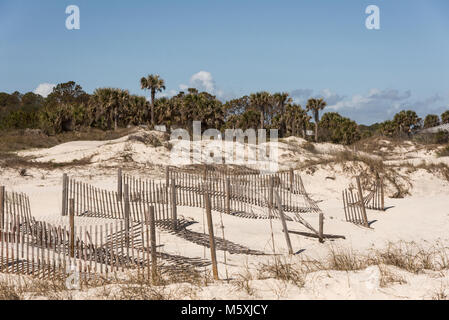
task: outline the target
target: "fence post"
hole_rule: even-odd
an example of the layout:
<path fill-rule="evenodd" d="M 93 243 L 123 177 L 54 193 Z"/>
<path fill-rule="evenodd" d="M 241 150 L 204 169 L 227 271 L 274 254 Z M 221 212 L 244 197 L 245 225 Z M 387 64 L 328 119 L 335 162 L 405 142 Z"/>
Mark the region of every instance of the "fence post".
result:
<path fill-rule="evenodd" d="M 118 175 L 117 180 L 118 178 L 118 184 L 117 188 L 118 198 L 117 200 L 121 202 L 123 198 L 122 181 L 123 181 L 122 174 L 122 170 L 120 167 L 118 170 Z"/>
<path fill-rule="evenodd" d="M 165 171 L 166 183 L 166 187 L 170 186 L 169 185 L 170 179 L 169 181 L 170 175 L 170 170 L 169 166 L 166 166 Z"/>
<path fill-rule="evenodd" d="M 125 203 L 124 208 L 125 228 L 125 242 L 128 249 L 129 247 L 129 240 L 130 220 L 130 209 L 129 188 L 128 184 L 125 184 L 124 195 L 124 199 Z"/>
<path fill-rule="evenodd" d="M 173 177 L 171 180 L 171 196 L 172 212 L 173 229 L 176 231 L 178 229 L 177 216 L 176 196 L 176 189 L 175 180 Z"/>
<path fill-rule="evenodd" d="M 68 192 L 68 178 L 67 174 L 63 174 L 63 179 L 62 198 L 62 207 L 61 214 L 62 216 L 66 216 L 68 212 L 67 208 Z"/>
<path fill-rule="evenodd" d="M 359 198 L 362 215 L 364 222 L 365 227 L 369 227 L 365 205 L 363 196 L 363 192 L 361 186 L 360 180 L 360 176 L 358 176 L 356 177 L 358 192 Z"/>
<path fill-rule="evenodd" d="M 320 243 L 324 243 L 324 214 L 321 212 L 319 215 L 319 241 Z"/>
<path fill-rule="evenodd" d="M 208 192 L 204 192 L 204 196 L 206 211 L 208 228 L 211 253 L 212 266 L 213 270 L 213 275 L 215 280 L 219 280 L 217 263 L 216 252 L 215 241 L 214 234 L 212 217 L 211 210 L 211 205 L 210 198 Z"/>
<path fill-rule="evenodd" d="M 0 227 L 3 232 L 4 225 L 5 207 L 5 188 L 4 186 L 0 186 Z"/>
<path fill-rule="evenodd" d="M 384 177 L 380 178 L 380 183 L 381 199 L 381 209 L 384 211 L 386 211 L 385 207 L 384 198 L 384 189 L 383 178 Z"/>
<path fill-rule="evenodd" d="M 293 255 L 293 251 L 290 238 L 288 229 L 284 214 L 282 206 L 282 203 L 279 195 L 277 191 L 275 194 L 279 213 L 281 220 L 284 233 L 285 237 L 289 252 L 290 255 Z"/>
<path fill-rule="evenodd" d="M 231 214 L 231 204 L 230 206 L 231 200 L 231 189 L 230 178 L 226 178 L 226 212 L 228 215 Z"/>
<path fill-rule="evenodd" d="M 152 276 L 153 282 L 157 282 L 157 265 L 156 244 L 156 236 L 155 221 L 155 217 L 154 208 L 152 205 L 149 209 L 149 218 L 150 232 L 151 254 L 151 260 Z"/>
<path fill-rule="evenodd" d="M 273 208 L 273 203 L 274 187 L 274 182 L 273 177 L 270 177 L 269 182 L 269 208 Z"/>
<path fill-rule="evenodd" d="M 290 170 L 290 192 L 292 193 L 294 189 L 294 170 L 292 167 Z"/>
<path fill-rule="evenodd" d="M 205 165 L 203 173 L 203 180 L 206 181 L 207 179 L 207 173 L 208 169 L 207 171 L 207 166 Z"/>
<path fill-rule="evenodd" d="M 74 208 L 74 199 L 70 199 L 69 202 L 69 210 L 70 238 L 70 257 L 74 258 L 75 256 L 75 232 L 74 227 L 75 229 L 74 216 L 75 215 Z"/>

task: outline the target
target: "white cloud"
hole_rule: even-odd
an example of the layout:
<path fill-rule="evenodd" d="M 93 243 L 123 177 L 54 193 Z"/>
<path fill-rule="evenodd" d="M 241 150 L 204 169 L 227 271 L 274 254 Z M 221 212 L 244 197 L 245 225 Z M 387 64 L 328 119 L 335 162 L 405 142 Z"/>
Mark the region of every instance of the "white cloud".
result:
<path fill-rule="evenodd" d="M 53 88 L 57 85 L 53 84 L 47 83 L 41 83 L 43 84 L 39 84 L 39 85 L 34 91 L 35 94 L 38 94 L 46 98 L 53 90 Z"/>
<path fill-rule="evenodd" d="M 313 90 L 311 89 L 297 89 L 295 90 L 294 90 L 289 94 L 294 98 L 302 99 L 305 98 L 305 99 L 310 98 L 313 93 Z"/>
<path fill-rule="evenodd" d="M 160 98 L 164 98 L 163 97 L 169 98 L 175 96 L 177 93 L 177 91 L 172 89 L 165 92 L 159 93 L 158 94 L 157 96 Z M 148 96 L 147 100 L 150 101 L 150 99 Z"/>
<path fill-rule="evenodd" d="M 180 90 L 185 91 L 189 88 L 189 86 L 184 84 L 182 84 L 179 86 Z"/>
<path fill-rule="evenodd" d="M 191 86 L 204 91 L 211 93 L 215 92 L 216 89 L 214 80 L 211 73 L 206 71 L 200 71 L 192 76 L 190 80 L 190 82 Z"/>
<path fill-rule="evenodd" d="M 290 95 L 292 96 L 295 101 L 301 104 L 306 104 L 308 99 L 313 98 L 311 97 L 320 98 L 324 98 L 328 104 L 329 105 L 334 105 L 341 101 L 345 99 L 345 96 L 340 96 L 340 95 L 333 92 L 329 89 L 325 89 L 321 90 L 318 94 L 314 94 L 314 90 L 310 89 L 299 89 L 292 91 Z"/>
<path fill-rule="evenodd" d="M 185 91 L 189 88 L 194 88 L 200 91 L 204 91 L 216 96 L 219 98 L 229 98 L 230 95 L 226 95 L 224 91 L 218 88 L 217 87 L 214 79 L 211 73 L 207 71 L 200 71 L 192 75 L 189 81 L 189 84 L 183 84 L 179 85 L 180 90 Z"/>
<path fill-rule="evenodd" d="M 382 90 L 374 88 L 370 90 L 367 94 L 358 94 L 354 95 L 349 99 L 339 99 L 339 101 L 331 102 L 329 104 L 329 108 L 336 110 L 347 109 L 360 109 L 377 108 L 385 106 L 396 109 L 398 108 L 411 97 L 411 91 L 409 90 L 401 93 L 397 90 L 385 89 L 387 90 Z"/>
<path fill-rule="evenodd" d="M 194 88 L 201 92 L 204 91 L 214 95 L 220 98 L 224 97 L 224 92 L 216 87 L 215 82 L 211 73 L 206 71 L 199 71 L 191 76 L 189 80 L 188 84 L 183 84 L 185 83 L 179 85 L 179 90 L 185 92 L 190 88 Z M 172 97 L 178 93 L 174 90 L 168 90 L 167 92 L 161 93 L 157 96 L 162 97 Z"/>
<path fill-rule="evenodd" d="M 328 105 L 334 105 L 344 100 L 346 97 L 333 92 L 329 89 L 324 89 L 320 91 L 319 97 L 323 97 L 326 101 Z"/>
<path fill-rule="evenodd" d="M 402 110 L 414 110 L 422 117 L 430 113 L 439 114 L 444 111 L 443 104 L 446 100 L 441 95 L 437 94 L 424 98 L 420 100 L 412 99 L 412 92 L 408 90 L 401 92 L 399 90 L 389 89 L 382 90 L 378 89 L 370 89 L 367 93 L 361 94 L 356 94 L 349 98 L 333 103 L 329 103 L 328 111 L 337 111 L 343 115 L 355 120 L 360 123 L 367 124 L 384 121 L 393 117 L 398 112 Z"/>

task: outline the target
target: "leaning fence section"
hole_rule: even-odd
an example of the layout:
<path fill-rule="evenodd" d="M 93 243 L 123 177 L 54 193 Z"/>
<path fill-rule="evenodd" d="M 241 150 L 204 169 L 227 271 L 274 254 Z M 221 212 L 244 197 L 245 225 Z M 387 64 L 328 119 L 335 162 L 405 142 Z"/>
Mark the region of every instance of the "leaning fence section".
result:
<path fill-rule="evenodd" d="M 359 225 L 367 227 L 369 226 L 364 204 L 359 195 L 351 189 L 345 189 L 342 194 L 343 198 L 344 208 L 346 221 Z"/>
<path fill-rule="evenodd" d="M 352 189 L 353 188 L 343 190 L 342 194 L 343 204 L 346 220 L 353 223 L 367 227 L 369 227 L 369 224 L 366 211 L 367 209 L 383 211 L 386 210 L 385 206 L 383 178 L 378 177 L 372 187 L 368 188 L 368 193 L 364 196 L 364 191 L 361 184 L 359 175 L 356 178 L 356 190 Z"/>
<path fill-rule="evenodd" d="M 347 221 L 356 224 L 361 225 L 365 227 L 369 227 L 369 224 L 366 211 L 365 202 L 366 199 L 363 195 L 363 191 L 361 186 L 360 177 L 358 176 L 356 177 L 357 191 L 353 193 L 353 189 L 345 189 L 342 194 L 343 200 L 343 204 L 345 213 L 345 217 Z"/>
<path fill-rule="evenodd" d="M 369 209 L 381 211 L 385 211 L 384 189 L 383 178 L 377 178 L 376 181 L 373 186 L 369 191 L 368 193 L 364 198 L 365 207 Z"/>

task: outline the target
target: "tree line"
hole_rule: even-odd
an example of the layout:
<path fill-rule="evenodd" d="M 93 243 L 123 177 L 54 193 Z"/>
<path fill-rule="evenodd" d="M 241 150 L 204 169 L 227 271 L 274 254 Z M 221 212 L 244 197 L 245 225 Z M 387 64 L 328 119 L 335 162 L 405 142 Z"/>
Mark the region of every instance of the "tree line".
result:
<path fill-rule="evenodd" d="M 280 137 L 296 136 L 320 142 L 329 142 L 348 145 L 373 135 L 381 135 L 389 137 L 410 137 L 421 129 L 449 123 L 449 110 L 440 115 L 427 115 L 423 121 L 414 111 L 408 110 L 401 111 L 391 120 L 369 126 L 359 125 L 354 121 L 335 112 L 325 112 L 327 104 L 323 98 L 310 98 L 304 107 L 294 102 L 288 93 L 280 93 L 258 92 L 228 101 L 222 102 L 208 92 L 200 92 L 193 87 L 172 97 L 156 98 L 156 94 L 165 90 L 165 81 L 157 75 L 149 75 L 140 79 L 141 89 L 149 92 L 149 101 L 145 97 L 130 94 L 128 90 L 116 88 L 98 88 L 91 94 L 86 93 L 79 84 L 72 82 L 58 84 L 46 98 L 31 92 L 24 94 L 17 92 L 10 94 L 0 92 L 0 130 L 39 129 L 49 135 L 86 128 L 98 128 L 104 130 L 115 130 L 122 127 L 145 125 L 153 129 L 156 125 L 164 125 L 171 130 L 179 128 L 191 130 L 193 121 L 201 121 L 204 129 L 213 128 L 221 130 L 232 129 L 278 129 Z"/>

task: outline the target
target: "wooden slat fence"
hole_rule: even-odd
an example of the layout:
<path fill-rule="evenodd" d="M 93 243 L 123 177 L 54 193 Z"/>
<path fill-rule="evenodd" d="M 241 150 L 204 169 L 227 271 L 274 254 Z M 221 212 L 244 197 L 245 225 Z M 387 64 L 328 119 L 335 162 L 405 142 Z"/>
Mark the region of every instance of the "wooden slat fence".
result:
<path fill-rule="evenodd" d="M 0 205 L 0 223 L 1 223 L 3 215 L 14 214 L 18 215 L 23 219 L 27 218 L 31 218 L 31 213 L 29 197 L 23 193 L 19 193 L 7 191 L 4 187 L 0 187 L 1 191 L 0 192 L 0 202 L 2 202 Z"/>
<path fill-rule="evenodd" d="M 205 170 L 202 174 L 195 172 L 185 172 L 176 168 L 167 168 L 166 174 L 165 191 L 170 188 L 173 180 L 176 187 L 176 205 L 192 207 L 205 207 L 203 191 L 207 190 L 210 195 L 213 210 L 248 218 L 261 218 L 251 210 L 255 207 L 266 207 L 271 187 L 277 191 L 283 204 L 284 212 L 303 213 L 320 213 L 321 211 L 317 205 L 308 195 L 304 187 L 301 176 L 295 175 L 292 171 L 266 175 L 247 174 L 241 175 L 226 175 L 225 173 Z M 131 199 L 141 199 L 146 202 L 153 203 L 150 195 L 154 189 L 155 182 L 150 180 L 145 181 L 119 172 L 118 190 L 126 183 L 130 188 Z M 270 181 L 274 182 L 270 188 Z"/>
<path fill-rule="evenodd" d="M 354 193 L 353 189 L 345 189 L 342 194 L 344 208 L 346 220 L 353 223 L 369 227 L 369 223 L 367 218 L 366 209 L 385 211 L 383 178 L 377 178 L 373 186 L 366 196 L 363 195 L 363 189 L 360 182 L 360 176 L 356 177 L 357 189 Z"/>
<path fill-rule="evenodd" d="M 252 185 L 268 185 L 270 179 L 274 178 L 276 184 L 280 185 L 283 189 L 287 190 L 291 193 L 296 194 L 306 194 L 306 192 L 300 175 L 295 174 L 293 170 L 284 171 L 276 172 L 278 173 L 266 174 L 256 173 L 252 171 L 244 172 L 246 171 L 239 171 L 235 172 L 223 170 L 208 170 L 207 167 L 201 170 L 194 171 L 187 169 L 175 167 L 166 167 L 166 180 L 174 177 L 182 177 L 182 181 L 188 182 L 189 176 L 193 176 L 204 181 L 213 181 L 217 180 L 222 181 L 226 181 L 228 178 L 232 180 L 246 181 Z"/>
<path fill-rule="evenodd" d="M 63 204 L 67 204 L 68 199 L 74 199 L 75 215 L 96 218 L 125 219 L 127 202 L 124 196 L 120 197 L 118 192 L 104 190 L 68 177 L 63 179 Z M 157 221 L 162 220 L 170 219 L 171 215 L 171 205 L 167 197 L 167 190 L 164 184 L 152 181 L 150 185 L 146 185 L 144 190 L 147 191 L 138 193 L 131 191 L 129 194 L 129 211 L 130 217 L 137 222 L 147 212 L 149 203 L 155 208 L 155 217 Z M 67 205 L 62 210 L 64 216 L 68 215 L 69 210 Z M 136 190 L 131 187 L 130 190 Z"/>
<path fill-rule="evenodd" d="M 358 192 L 353 192 L 353 189 L 345 189 L 342 194 L 346 221 L 359 225 L 363 226 L 368 227 L 368 221 L 366 215 L 364 212 L 365 206 L 364 208 L 364 203 L 359 196 Z"/>
<path fill-rule="evenodd" d="M 385 211 L 385 207 L 384 192 L 383 178 L 378 178 L 375 183 L 371 190 L 369 190 L 369 192 L 364 198 L 365 207 L 369 209 L 381 211 Z"/>
<path fill-rule="evenodd" d="M 0 273 L 27 275 L 45 279 L 66 279 L 71 273 L 70 267 L 74 266 L 79 275 L 81 284 L 100 277 L 105 278 L 110 274 L 130 269 L 137 270 L 138 274 L 148 278 L 153 275 L 151 268 L 157 265 L 155 261 L 151 261 L 151 248 L 155 248 L 155 238 L 152 247 L 148 224 L 131 220 L 131 231 L 127 233 L 123 221 L 101 225 L 87 225 L 74 227 L 73 244 L 70 240 L 71 236 L 69 226 L 57 226 L 44 222 L 23 218 L 18 214 L 6 215 L 5 223 L 0 233 Z"/>

